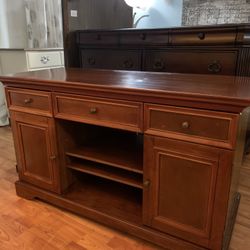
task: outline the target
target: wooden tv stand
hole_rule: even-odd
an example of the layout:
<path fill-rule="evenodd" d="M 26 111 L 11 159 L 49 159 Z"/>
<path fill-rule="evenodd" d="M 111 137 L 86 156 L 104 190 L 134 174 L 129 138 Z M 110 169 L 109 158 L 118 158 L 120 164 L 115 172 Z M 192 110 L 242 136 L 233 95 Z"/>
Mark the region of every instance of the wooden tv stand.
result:
<path fill-rule="evenodd" d="M 250 79 L 225 76 L 191 75 L 121 71 L 66 69 L 61 68 L 20 74 L 0 78 L 5 85 L 15 145 L 19 178 L 16 184 L 16 191 L 19 196 L 30 199 L 37 198 L 82 215 L 169 249 L 177 250 L 226 249 L 228 245 L 228 235 L 233 227 L 230 222 L 235 214 L 238 200 L 237 191 L 238 172 L 244 156 L 244 139 L 246 134 L 250 101 Z"/>

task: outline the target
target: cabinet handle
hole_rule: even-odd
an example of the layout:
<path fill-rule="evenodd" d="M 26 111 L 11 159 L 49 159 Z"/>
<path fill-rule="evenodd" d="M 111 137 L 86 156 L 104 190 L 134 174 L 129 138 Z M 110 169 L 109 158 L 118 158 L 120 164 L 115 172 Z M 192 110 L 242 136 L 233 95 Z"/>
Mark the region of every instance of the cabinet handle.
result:
<path fill-rule="evenodd" d="M 145 180 L 143 184 L 144 186 L 145 187 L 149 187 L 150 185 L 150 180 Z"/>
<path fill-rule="evenodd" d="M 50 156 L 50 160 L 55 160 L 56 158 L 56 156 L 52 155 L 54 156 Z"/>
<path fill-rule="evenodd" d="M 44 64 L 47 64 L 48 61 L 50 61 L 49 56 L 42 56 L 40 61 Z"/>
<path fill-rule="evenodd" d="M 216 60 L 214 61 L 208 65 L 208 71 L 212 73 L 217 73 L 221 72 L 222 68 L 222 66 L 220 62 Z"/>
<path fill-rule="evenodd" d="M 205 33 L 203 32 L 199 32 L 201 33 L 198 33 L 197 37 L 201 40 L 204 40 L 205 38 Z"/>
<path fill-rule="evenodd" d="M 25 99 L 24 98 L 24 103 L 27 104 L 29 104 L 33 102 L 33 99 L 29 98 Z"/>
<path fill-rule="evenodd" d="M 186 129 L 190 127 L 190 126 L 189 122 L 186 121 L 182 123 L 182 128 Z"/>
<path fill-rule="evenodd" d="M 88 61 L 89 65 L 95 65 L 96 61 L 94 57 L 90 57 L 89 59 L 88 57 Z"/>
<path fill-rule="evenodd" d="M 131 69 L 133 66 L 133 61 L 129 59 L 125 60 L 123 63 L 123 67 L 126 69 Z"/>
<path fill-rule="evenodd" d="M 93 107 L 94 108 L 90 108 L 89 112 L 91 113 L 89 114 L 96 114 L 97 112 L 97 108 Z"/>
<path fill-rule="evenodd" d="M 153 66 L 154 69 L 157 70 L 163 70 L 165 67 L 165 63 L 161 58 L 160 60 L 156 60 Z"/>

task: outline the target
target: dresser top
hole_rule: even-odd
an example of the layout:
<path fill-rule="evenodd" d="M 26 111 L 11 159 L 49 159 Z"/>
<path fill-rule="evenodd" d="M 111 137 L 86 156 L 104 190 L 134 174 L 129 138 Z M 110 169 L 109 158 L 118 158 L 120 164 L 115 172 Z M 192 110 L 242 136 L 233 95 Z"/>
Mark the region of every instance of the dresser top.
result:
<path fill-rule="evenodd" d="M 194 107 L 202 107 L 215 110 L 223 110 L 231 112 L 239 112 L 246 107 L 250 106 L 250 77 L 221 76 L 190 74 L 181 74 L 131 71 L 80 69 L 72 68 L 73 69 L 57 68 L 30 72 L 19 73 L 14 75 L 0 76 L 0 79 L 6 86 L 32 89 L 89 95 L 95 95 L 103 97 L 112 97 L 130 100 L 137 100 L 147 102 L 153 101 L 155 103 L 173 104 Z"/>

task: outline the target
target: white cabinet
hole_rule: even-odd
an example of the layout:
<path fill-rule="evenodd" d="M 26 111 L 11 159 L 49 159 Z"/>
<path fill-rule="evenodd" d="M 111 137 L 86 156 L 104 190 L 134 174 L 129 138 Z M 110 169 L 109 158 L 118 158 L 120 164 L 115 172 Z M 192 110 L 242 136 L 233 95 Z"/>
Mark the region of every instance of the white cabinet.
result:
<path fill-rule="evenodd" d="M 0 49 L 0 74 L 2 75 L 9 74 L 13 74 L 19 72 L 30 71 L 44 69 L 59 67 L 64 67 L 64 54 L 63 49 L 55 49 L 35 50 L 13 49 Z M 4 89 L 0 81 L 0 126 L 8 125 L 8 114 L 5 101 Z"/>
<path fill-rule="evenodd" d="M 27 64 L 28 70 L 35 70 L 47 68 L 58 67 L 63 66 L 63 62 L 60 51 L 31 51 L 26 53 L 27 60 Z"/>
<path fill-rule="evenodd" d="M 0 62 L 1 74 L 10 74 L 24 71 L 28 71 L 58 67 L 64 67 L 64 62 L 63 49 L 53 49 L 37 50 L 7 49 L 0 50 Z"/>

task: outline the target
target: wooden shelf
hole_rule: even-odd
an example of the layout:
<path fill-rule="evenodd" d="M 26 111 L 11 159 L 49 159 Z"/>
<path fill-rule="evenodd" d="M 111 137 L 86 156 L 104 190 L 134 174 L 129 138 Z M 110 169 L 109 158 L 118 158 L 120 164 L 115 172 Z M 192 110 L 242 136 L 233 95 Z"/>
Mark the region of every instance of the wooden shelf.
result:
<path fill-rule="evenodd" d="M 138 225 L 142 225 L 142 190 L 120 184 L 96 177 L 77 173 L 75 176 L 78 178 L 77 182 L 73 185 L 68 190 L 66 194 L 64 194 L 64 198 L 83 206 L 99 212 L 105 214 L 107 214 L 111 217 L 115 218 L 119 218 L 119 220 L 129 222 Z"/>
<path fill-rule="evenodd" d="M 71 159 L 69 164 L 68 162 L 67 166 L 68 168 L 79 171 L 85 173 L 100 177 L 110 180 L 128 185 L 134 187 L 142 189 L 143 188 L 142 181 L 142 175 L 137 173 L 132 173 L 125 170 L 112 167 L 106 165 L 93 162 L 84 160 L 82 161 L 76 159 Z"/>
<path fill-rule="evenodd" d="M 143 174 L 143 169 L 142 154 L 134 147 L 120 147 L 116 144 L 110 143 L 106 145 L 100 144 L 95 145 L 85 146 L 66 152 L 66 155 L 78 158 L 92 161 L 100 163 L 127 170 L 133 172 Z"/>

